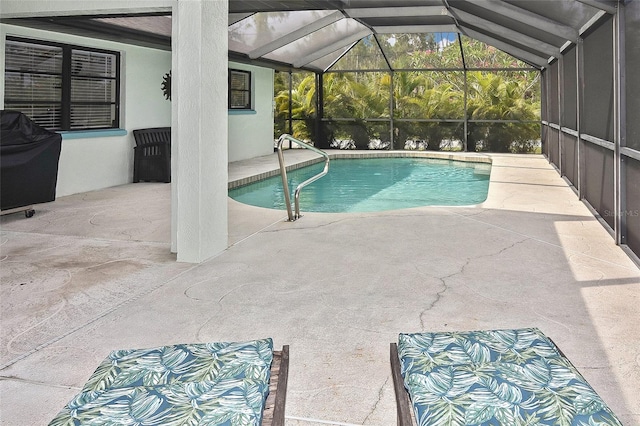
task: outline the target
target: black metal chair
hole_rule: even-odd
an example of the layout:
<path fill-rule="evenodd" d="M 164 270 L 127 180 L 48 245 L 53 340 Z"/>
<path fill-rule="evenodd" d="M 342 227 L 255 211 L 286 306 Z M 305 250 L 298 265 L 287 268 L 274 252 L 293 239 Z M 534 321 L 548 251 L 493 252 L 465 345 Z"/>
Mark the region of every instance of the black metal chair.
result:
<path fill-rule="evenodd" d="M 135 129 L 133 133 L 136 143 L 134 150 L 134 169 L 133 182 L 148 181 L 167 182 L 171 181 L 171 127 L 162 127 L 160 128 Z"/>

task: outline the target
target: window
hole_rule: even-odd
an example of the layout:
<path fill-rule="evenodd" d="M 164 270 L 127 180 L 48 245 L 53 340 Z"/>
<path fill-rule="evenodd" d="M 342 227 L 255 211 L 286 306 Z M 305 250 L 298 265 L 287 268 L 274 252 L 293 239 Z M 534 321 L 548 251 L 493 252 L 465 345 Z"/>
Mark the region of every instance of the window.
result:
<path fill-rule="evenodd" d="M 239 109 L 251 109 L 251 73 L 247 71 L 229 69 L 229 81 L 228 85 L 229 89 L 229 104 L 228 108 L 236 110 Z"/>
<path fill-rule="evenodd" d="M 77 130 L 119 128 L 119 97 L 120 53 L 69 45 L 11 37 L 7 37 L 5 48 L 5 108 L 21 111 L 43 127 L 52 130 Z"/>

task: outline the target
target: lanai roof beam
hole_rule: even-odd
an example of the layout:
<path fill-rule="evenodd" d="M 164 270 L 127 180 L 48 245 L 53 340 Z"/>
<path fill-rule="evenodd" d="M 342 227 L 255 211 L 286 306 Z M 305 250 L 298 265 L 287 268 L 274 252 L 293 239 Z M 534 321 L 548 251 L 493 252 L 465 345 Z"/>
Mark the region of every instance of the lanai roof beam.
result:
<path fill-rule="evenodd" d="M 549 33 L 572 41 L 577 43 L 578 37 L 578 30 L 571 27 L 508 3 L 502 1 L 488 0 L 475 0 L 469 3 L 486 9 L 514 20 L 540 29 Z"/>
<path fill-rule="evenodd" d="M 494 23 L 488 20 L 452 7 L 450 11 L 459 21 L 481 28 L 490 28 L 492 33 L 499 36 L 527 47 L 535 51 L 552 56 L 559 57 L 560 53 L 560 48 L 532 37 L 526 35 L 519 32 Z"/>
<path fill-rule="evenodd" d="M 335 42 L 293 62 L 292 64 L 295 68 L 299 68 L 340 49 L 355 43 L 372 34 L 372 32 L 368 27 L 354 34 L 339 41 Z"/>
<path fill-rule="evenodd" d="M 605 11 L 610 14 L 615 14 L 617 10 L 616 3 L 615 1 L 595 0 L 576 0 L 579 2 L 593 7 L 601 10 Z"/>
<path fill-rule="evenodd" d="M 256 59 L 308 35 L 316 31 L 334 23 L 344 18 L 344 16 L 341 12 L 337 11 L 310 24 L 293 31 L 262 46 L 249 52 L 248 56 L 252 59 Z"/>
<path fill-rule="evenodd" d="M 523 61 L 533 65 L 540 69 L 548 66 L 548 59 L 516 47 L 512 45 L 489 36 L 467 27 L 461 25 L 460 29 L 462 33 L 470 37 L 478 40 L 495 47 Z"/>
<path fill-rule="evenodd" d="M 373 27 L 376 33 L 381 34 L 389 34 L 412 33 L 429 33 L 446 32 L 457 33 L 458 31 L 457 27 L 453 24 L 449 25 L 415 25 L 393 26 L 377 26 Z"/>
<path fill-rule="evenodd" d="M 363 8 L 345 9 L 344 11 L 349 17 L 356 18 L 377 18 L 400 17 L 431 16 L 446 16 L 447 14 L 446 8 L 442 6 L 418 6 L 416 7 L 390 7 L 368 8 Z"/>

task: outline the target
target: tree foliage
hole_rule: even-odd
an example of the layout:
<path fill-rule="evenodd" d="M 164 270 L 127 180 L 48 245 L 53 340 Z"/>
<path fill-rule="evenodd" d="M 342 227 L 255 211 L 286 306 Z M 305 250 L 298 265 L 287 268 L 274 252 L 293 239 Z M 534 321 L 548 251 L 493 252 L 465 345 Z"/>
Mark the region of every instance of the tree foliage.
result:
<path fill-rule="evenodd" d="M 456 42 L 439 48 L 435 38 L 415 35 L 390 35 L 377 39 L 370 37 L 359 42 L 334 68 L 343 72 L 328 72 L 323 75 L 324 138 L 315 134 L 316 100 L 315 76 L 310 73 L 292 73 L 291 107 L 294 137 L 312 139 L 320 146 L 328 147 L 332 142 L 336 146 L 362 149 L 388 147 L 393 133 L 393 149 L 445 149 L 446 144 L 464 140 L 464 118 L 468 119 L 467 136 L 470 150 L 483 150 L 495 152 L 531 152 L 539 136 L 540 98 L 539 73 L 521 69 L 522 65 L 514 58 L 482 43 L 464 37 L 462 44 L 468 71 L 461 70 L 460 45 Z M 283 125 L 289 114 L 288 74 L 276 74 L 276 134 L 287 132 L 288 126 Z M 388 60 L 397 72 L 380 69 Z M 384 59 L 379 53 L 378 45 L 385 53 Z M 492 71 L 482 68 L 499 68 Z"/>

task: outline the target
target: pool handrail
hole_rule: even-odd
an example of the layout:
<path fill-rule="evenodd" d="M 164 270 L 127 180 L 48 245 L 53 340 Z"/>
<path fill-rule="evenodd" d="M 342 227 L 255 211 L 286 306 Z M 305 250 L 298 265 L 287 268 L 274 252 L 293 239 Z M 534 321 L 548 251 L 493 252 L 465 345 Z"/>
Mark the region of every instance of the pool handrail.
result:
<path fill-rule="evenodd" d="M 299 203 L 299 198 L 301 190 L 306 186 L 319 179 L 328 173 L 329 169 L 329 155 L 325 152 L 307 143 L 297 139 L 288 134 L 282 134 L 277 141 L 277 146 L 278 156 L 284 192 L 285 203 L 287 207 L 288 219 L 290 221 L 294 221 L 301 217 Z M 282 145 L 285 140 L 296 143 L 302 148 L 308 149 L 321 155 L 325 158 L 325 163 L 323 171 L 299 184 L 296 188 L 294 193 L 295 207 L 295 216 L 292 210 L 286 169 L 282 147 Z"/>

